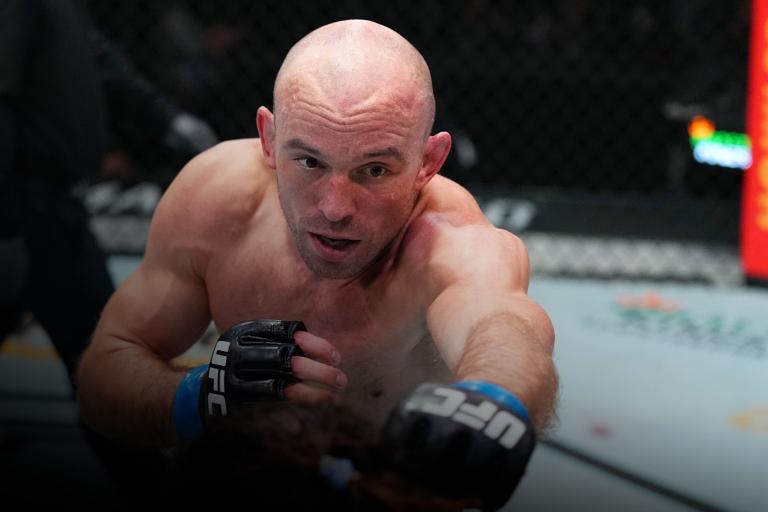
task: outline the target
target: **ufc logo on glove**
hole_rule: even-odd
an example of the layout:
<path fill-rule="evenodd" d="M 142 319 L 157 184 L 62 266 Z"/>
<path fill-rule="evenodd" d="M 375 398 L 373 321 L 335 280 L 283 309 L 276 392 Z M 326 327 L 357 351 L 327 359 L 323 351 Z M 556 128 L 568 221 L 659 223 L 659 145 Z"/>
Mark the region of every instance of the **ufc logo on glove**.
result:
<path fill-rule="evenodd" d="M 227 356 L 231 342 L 219 340 L 215 347 L 211 358 L 208 372 L 209 386 L 209 390 L 207 399 L 208 409 L 208 415 L 213 416 L 217 414 L 214 411 L 214 406 L 218 406 L 220 416 L 227 416 L 227 408 L 225 396 L 225 388 Z"/>
<path fill-rule="evenodd" d="M 285 386 L 297 380 L 292 373 L 291 358 L 295 355 L 302 355 L 301 349 L 295 344 L 294 333 L 305 328 L 300 321 L 256 320 L 237 324 L 220 335 L 211 356 L 210 363 L 193 368 L 187 372 L 178 386 L 173 405 L 173 422 L 180 439 L 187 442 L 197 441 L 202 435 L 206 424 L 211 418 L 236 416 L 240 410 L 256 403 L 283 400 Z"/>
<path fill-rule="evenodd" d="M 427 393 L 411 397 L 405 404 L 405 410 L 416 410 L 424 413 L 448 418 L 472 428 L 481 431 L 490 438 L 496 440 L 505 448 L 510 449 L 514 447 L 526 431 L 526 425 L 518 418 L 506 411 L 500 410 L 498 406 L 490 401 L 484 400 L 477 405 L 467 402 L 468 396 L 464 391 L 453 388 L 443 387 L 435 387 Z"/>
<path fill-rule="evenodd" d="M 500 386 L 485 381 L 462 381 L 454 383 L 423 383 L 401 402 L 389 417 L 383 433 L 383 452 L 390 467 L 400 474 L 411 480 L 448 496 L 477 497 L 485 510 L 496 510 L 504 505 L 522 477 L 535 444 L 535 434 L 526 408 L 516 396 Z"/>

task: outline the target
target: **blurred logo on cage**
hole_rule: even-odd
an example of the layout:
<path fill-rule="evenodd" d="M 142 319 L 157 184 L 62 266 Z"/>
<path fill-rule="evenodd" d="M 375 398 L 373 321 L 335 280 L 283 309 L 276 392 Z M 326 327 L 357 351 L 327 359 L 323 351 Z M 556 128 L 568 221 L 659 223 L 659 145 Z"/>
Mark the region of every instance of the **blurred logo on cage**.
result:
<path fill-rule="evenodd" d="M 698 350 L 723 353 L 735 356 L 761 360 L 768 359 L 768 325 L 755 325 L 754 320 L 729 312 L 696 311 L 685 308 L 681 302 L 652 291 L 643 294 L 635 295 L 619 294 L 608 307 L 605 313 L 586 316 L 581 320 L 585 328 L 602 332 L 611 332 L 643 339 L 649 342 L 661 342 Z"/>
<path fill-rule="evenodd" d="M 632 310 L 643 310 L 667 312 L 673 312 L 681 309 L 679 303 L 664 298 L 660 295 L 653 292 L 649 292 L 642 296 L 638 297 L 624 295 L 620 295 L 616 301 L 621 308 Z"/>
<path fill-rule="evenodd" d="M 748 431 L 757 432 L 768 433 L 768 407 L 761 407 L 740 412 L 731 416 L 729 420 L 730 425 L 739 429 Z"/>
<path fill-rule="evenodd" d="M 76 194 L 81 197 L 86 207 L 91 214 L 112 216 L 125 215 L 147 218 L 151 217 L 162 195 L 163 191 L 159 184 L 150 182 L 143 182 L 132 184 L 123 183 L 115 180 L 111 180 L 90 185 L 77 190 Z"/>
<path fill-rule="evenodd" d="M 516 199 L 504 198 L 490 198 L 488 199 L 478 198 L 478 201 L 485 215 L 494 226 L 514 232 L 521 232 L 527 229 L 537 214 L 537 209 L 535 204 L 529 201 Z"/>

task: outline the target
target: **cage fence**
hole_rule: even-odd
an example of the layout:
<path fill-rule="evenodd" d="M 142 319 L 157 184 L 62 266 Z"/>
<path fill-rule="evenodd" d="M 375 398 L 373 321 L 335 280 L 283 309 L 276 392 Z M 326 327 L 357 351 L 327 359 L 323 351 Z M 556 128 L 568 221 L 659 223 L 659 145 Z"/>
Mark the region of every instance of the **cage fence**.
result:
<path fill-rule="evenodd" d="M 738 227 L 742 174 L 750 154 L 743 141 L 750 1 L 693 0 L 614 2 L 607 0 L 499 1 L 493 0 L 360 2 L 323 0 L 312 2 L 229 0 L 122 1 L 90 0 L 87 4 L 95 26 L 120 49 L 153 90 L 168 103 L 207 121 L 221 140 L 256 136 L 255 111 L 261 105 L 271 106 L 273 80 L 287 50 L 306 33 L 326 23 L 345 18 L 366 18 L 385 24 L 409 39 L 424 55 L 431 68 L 438 108 L 435 130 L 451 131 L 455 142 L 443 174 L 468 187 L 493 222 L 520 235 L 527 243 L 535 274 L 628 279 L 669 279 L 731 286 L 743 282 L 738 256 Z M 113 252 L 141 252 L 152 207 L 187 157 L 162 146 L 148 110 L 132 108 L 117 94 L 107 93 L 113 140 L 100 178 L 81 190 L 94 217 L 93 226 L 105 248 Z"/>

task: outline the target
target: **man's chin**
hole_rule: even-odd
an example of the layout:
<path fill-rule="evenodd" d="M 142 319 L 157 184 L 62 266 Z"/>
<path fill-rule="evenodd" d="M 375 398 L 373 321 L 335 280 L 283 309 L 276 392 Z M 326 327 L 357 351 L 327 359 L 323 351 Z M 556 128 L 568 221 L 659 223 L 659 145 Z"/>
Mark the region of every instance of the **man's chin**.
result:
<path fill-rule="evenodd" d="M 311 271 L 318 277 L 329 279 L 347 279 L 355 277 L 361 273 L 361 269 L 357 268 L 350 268 L 347 266 L 327 265 L 308 265 Z"/>

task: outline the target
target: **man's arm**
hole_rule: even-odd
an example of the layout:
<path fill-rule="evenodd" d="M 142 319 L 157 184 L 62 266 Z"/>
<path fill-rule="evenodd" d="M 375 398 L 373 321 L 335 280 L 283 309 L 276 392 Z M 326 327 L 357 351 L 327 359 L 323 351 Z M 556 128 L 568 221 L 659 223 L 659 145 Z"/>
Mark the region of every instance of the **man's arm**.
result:
<path fill-rule="evenodd" d="M 503 507 L 523 477 L 536 443 L 536 430 L 543 431 L 551 416 L 557 389 L 557 378 L 552 359 L 554 332 L 547 314 L 526 295 L 530 270 L 525 249 L 521 241 L 509 233 L 495 229 L 467 200 L 465 209 L 425 217 L 409 240 L 414 244 L 409 263 L 416 263 L 418 290 L 426 290 L 426 318 L 432 339 L 458 382 L 450 383 L 428 382 L 421 384 L 392 411 L 383 432 L 382 452 L 388 465 L 399 475 L 449 497 L 465 497 L 484 510 L 497 510 Z"/>
<path fill-rule="evenodd" d="M 92 340 L 79 365 L 77 399 L 83 420 L 105 435 L 126 441 L 158 446 L 172 442 L 175 438 L 171 415 L 174 393 L 184 374 L 184 369 L 172 367 L 169 361 L 189 348 L 202 334 L 210 321 L 207 292 L 199 268 L 206 257 L 206 247 L 213 245 L 205 238 L 204 219 L 210 207 L 203 196 L 211 190 L 208 184 L 214 150 L 191 161 L 179 174 L 159 203 L 152 221 L 145 255 L 141 265 L 114 294 L 103 311 Z"/>
<path fill-rule="evenodd" d="M 540 306 L 527 296 L 530 268 L 526 249 L 521 241 L 510 233 L 485 224 L 459 227 L 447 227 L 436 241 L 429 268 L 439 270 L 438 291 L 427 311 L 428 326 L 435 343 L 457 380 L 480 380 L 498 384 L 518 397 L 531 414 L 533 426 L 541 432 L 551 419 L 558 388 L 558 380 L 552 357 L 554 342 L 554 329 L 548 316 Z"/>

